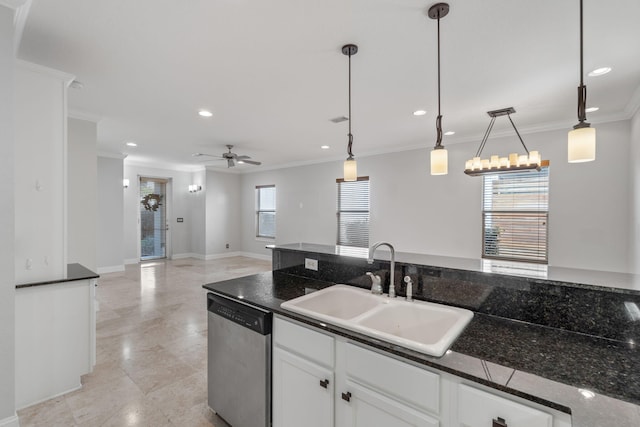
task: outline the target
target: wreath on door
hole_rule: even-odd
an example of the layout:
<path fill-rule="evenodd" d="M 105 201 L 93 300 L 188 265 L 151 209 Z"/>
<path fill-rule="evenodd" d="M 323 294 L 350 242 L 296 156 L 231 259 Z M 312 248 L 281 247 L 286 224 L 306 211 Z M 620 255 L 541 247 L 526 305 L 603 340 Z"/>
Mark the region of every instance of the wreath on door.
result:
<path fill-rule="evenodd" d="M 158 207 L 162 205 L 161 202 L 163 196 L 159 194 L 153 194 L 153 193 L 144 196 L 141 201 L 141 204 L 144 206 L 145 210 L 152 211 L 157 211 Z"/>

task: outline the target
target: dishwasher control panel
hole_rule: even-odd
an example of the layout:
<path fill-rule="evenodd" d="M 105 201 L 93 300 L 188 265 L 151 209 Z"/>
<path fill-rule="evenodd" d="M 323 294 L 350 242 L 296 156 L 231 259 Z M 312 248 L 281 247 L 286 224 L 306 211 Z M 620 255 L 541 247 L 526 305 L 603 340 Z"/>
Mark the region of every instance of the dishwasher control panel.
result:
<path fill-rule="evenodd" d="M 220 316 L 233 322 L 259 333 L 263 335 L 271 334 L 272 324 L 272 313 L 244 303 L 239 302 L 227 297 L 216 294 L 210 293 L 207 296 L 207 307 L 209 312 Z"/>

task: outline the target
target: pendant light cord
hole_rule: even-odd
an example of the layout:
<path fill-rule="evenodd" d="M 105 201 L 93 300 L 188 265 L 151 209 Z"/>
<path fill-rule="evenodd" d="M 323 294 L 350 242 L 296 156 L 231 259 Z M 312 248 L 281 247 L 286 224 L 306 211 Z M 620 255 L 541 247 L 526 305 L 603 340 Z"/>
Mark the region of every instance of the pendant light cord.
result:
<path fill-rule="evenodd" d="M 578 109 L 577 111 L 579 123 L 573 128 L 588 127 L 589 123 L 585 123 L 586 119 L 586 104 L 587 92 L 586 87 L 583 79 L 584 75 L 583 64 L 583 0 L 580 0 L 580 71 L 580 85 L 578 88 Z"/>
<path fill-rule="evenodd" d="M 437 52 L 438 74 L 437 80 L 438 84 L 438 115 L 436 121 L 437 138 L 436 141 L 435 149 L 442 148 L 442 128 L 441 123 L 442 119 L 441 110 L 441 97 L 440 90 L 441 92 L 440 73 L 440 11 L 438 11 L 437 20 Z"/>
<path fill-rule="evenodd" d="M 353 159 L 352 146 L 353 140 L 353 136 L 351 130 L 352 123 L 351 102 L 351 49 L 348 55 L 348 123 L 349 128 L 348 135 L 348 153 L 349 159 Z"/>

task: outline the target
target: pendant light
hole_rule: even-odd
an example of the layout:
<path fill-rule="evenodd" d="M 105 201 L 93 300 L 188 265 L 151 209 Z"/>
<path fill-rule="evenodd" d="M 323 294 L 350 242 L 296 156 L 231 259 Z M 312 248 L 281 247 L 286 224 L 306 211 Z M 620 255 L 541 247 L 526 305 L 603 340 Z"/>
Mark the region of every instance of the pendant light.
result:
<path fill-rule="evenodd" d="M 437 138 L 435 146 L 430 155 L 431 165 L 431 175 L 446 175 L 448 172 L 448 153 L 442 144 L 442 121 L 440 95 L 440 19 L 446 16 L 449 11 L 449 5 L 446 3 L 437 3 L 430 7 L 428 11 L 428 16 L 432 19 L 437 19 L 437 52 L 438 74 L 438 115 L 436 121 Z"/>
<path fill-rule="evenodd" d="M 472 159 L 466 161 L 464 173 L 470 176 L 478 176 L 492 174 L 540 170 L 541 166 L 548 166 L 548 161 L 542 160 L 539 151 L 529 151 L 510 116 L 516 112 L 513 107 L 500 109 L 486 112 L 491 118 L 490 123 L 475 155 Z M 507 116 L 526 154 L 511 153 L 508 157 L 501 157 L 497 155 L 492 155 L 487 159 L 481 159 L 482 152 L 488 139 L 494 125 L 496 118 L 505 115 Z"/>
<path fill-rule="evenodd" d="M 586 122 L 586 101 L 587 91 L 583 81 L 584 70 L 583 69 L 583 0 L 580 0 L 580 85 L 578 88 L 578 122 L 568 134 L 568 163 L 575 163 L 587 162 L 595 160 L 596 152 L 596 132 L 595 128 L 591 128 L 589 123 Z"/>
<path fill-rule="evenodd" d="M 345 182 L 353 181 L 357 181 L 357 164 L 352 152 L 353 136 L 351 130 L 352 121 L 351 106 L 351 56 L 356 54 L 359 48 L 354 44 L 347 44 L 342 47 L 342 53 L 348 56 L 349 60 L 348 77 L 348 88 L 349 92 L 348 97 L 348 120 L 349 124 L 348 139 L 348 146 L 347 150 L 348 156 L 344 163 L 343 177 Z"/>

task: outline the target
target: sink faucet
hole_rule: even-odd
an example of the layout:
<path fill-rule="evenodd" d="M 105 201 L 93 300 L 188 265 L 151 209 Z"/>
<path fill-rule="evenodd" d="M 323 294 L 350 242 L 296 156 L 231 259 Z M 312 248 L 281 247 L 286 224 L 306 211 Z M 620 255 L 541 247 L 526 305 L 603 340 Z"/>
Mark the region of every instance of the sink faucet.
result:
<path fill-rule="evenodd" d="M 372 282 L 371 293 L 375 294 L 376 295 L 382 295 L 383 291 L 381 280 L 380 276 L 374 274 L 370 272 L 366 272 L 366 275 L 370 276 Z"/>
<path fill-rule="evenodd" d="M 372 245 L 369 249 L 367 262 L 371 265 L 374 261 L 373 257 L 376 250 L 380 245 L 388 246 L 390 250 L 390 276 L 389 297 L 394 299 L 395 295 L 394 277 L 395 265 L 395 252 L 394 248 L 390 243 L 384 242 L 377 242 Z"/>
<path fill-rule="evenodd" d="M 406 284 L 406 300 L 409 302 L 413 301 L 412 294 L 412 287 L 413 283 L 411 277 L 407 275 L 407 276 L 404 277 L 404 281 Z"/>

